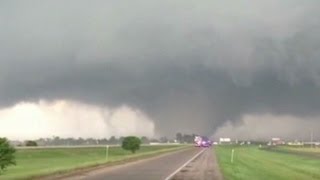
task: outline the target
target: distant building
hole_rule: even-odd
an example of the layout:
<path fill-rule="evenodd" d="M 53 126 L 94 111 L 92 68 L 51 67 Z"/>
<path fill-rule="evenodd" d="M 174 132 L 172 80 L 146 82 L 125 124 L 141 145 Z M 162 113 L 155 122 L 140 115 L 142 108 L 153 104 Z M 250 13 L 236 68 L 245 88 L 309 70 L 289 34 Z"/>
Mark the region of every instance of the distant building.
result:
<path fill-rule="evenodd" d="M 268 144 L 275 145 L 283 145 L 286 143 L 282 140 L 280 139 L 282 138 L 272 138 L 270 143 Z"/>
<path fill-rule="evenodd" d="M 302 144 L 307 145 L 316 146 L 320 146 L 320 142 L 305 142 Z"/>
<path fill-rule="evenodd" d="M 293 142 L 288 142 L 287 144 L 290 146 L 304 146 L 304 143 L 296 140 Z"/>
<path fill-rule="evenodd" d="M 231 138 L 220 138 L 219 140 L 219 144 L 231 144 Z"/>

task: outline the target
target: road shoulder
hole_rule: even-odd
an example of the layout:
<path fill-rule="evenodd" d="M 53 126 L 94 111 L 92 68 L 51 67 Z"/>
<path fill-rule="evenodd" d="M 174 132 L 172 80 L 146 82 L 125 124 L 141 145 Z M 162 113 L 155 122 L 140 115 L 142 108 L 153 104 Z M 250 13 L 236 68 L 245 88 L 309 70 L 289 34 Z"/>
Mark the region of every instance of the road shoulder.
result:
<path fill-rule="evenodd" d="M 163 157 L 169 155 L 186 151 L 192 147 L 187 146 L 180 149 L 175 149 L 169 150 L 165 152 L 161 152 L 160 154 L 152 154 L 141 157 L 136 157 L 124 160 L 108 163 L 90 167 L 79 168 L 68 172 L 57 173 L 55 174 L 39 177 L 34 178 L 32 179 L 38 180 L 42 180 L 73 179 L 81 179 L 82 177 L 89 176 L 93 176 L 100 173 L 105 172 L 111 171 L 141 163 L 158 159 Z"/>
<path fill-rule="evenodd" d="M 217 160 L 214 150 L 212 148 L 208 148 L 200 155 L 189 163 L 176 174 L 172 179 L 173 180 L 195 180 L 199 179 L 204 180 L 221 180 L 223 179 Z"/>

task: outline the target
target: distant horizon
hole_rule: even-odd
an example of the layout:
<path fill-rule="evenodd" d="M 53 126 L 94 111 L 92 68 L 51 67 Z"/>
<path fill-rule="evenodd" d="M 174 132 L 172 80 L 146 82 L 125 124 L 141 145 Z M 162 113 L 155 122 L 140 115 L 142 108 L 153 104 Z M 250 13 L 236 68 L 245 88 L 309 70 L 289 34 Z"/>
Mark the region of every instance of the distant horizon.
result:
<path fill-rule="evenodd" d="M 53 135 L 65 137 L 91 137 L 126 136 L 132 134 L 140 136 L 173 136 L 177 132 L 191 132 L 217 138 L 223 136 L 246 138 L 268 138 L 273 136 L 287 138 L 308 139 L 310 129 L 314 128 L 314 138 L 320 138 L 320 132 L 314 127 L 320 127 L 320 17 L 320 0 L 303 1 L 299 0 L 263 0 L 255 1 L 245 0 L 229 1 L 213 0 L 200 2 L 196 1 L 163 0 L 159 1 L 142 0 L 138 1 L 90 1 L 90 6 L 86 0 L 56 1 L 37 1 L 33 2 L 4 0 L 0 4 L 0 135 L 15 139 L 24 138 L 45 137 Z"/>
<path fill-rule="evenodd" d="M 236 141 L 240 142 L 249 141 L 262 141 L 267 142 L 272 140 L 272 138 L 279 138 L 284 141 L 288 141 L 292 142 L 296 141 L 303 142 L 320 142 L 320 138 L 314 138 L 313 141 L 310 140 L 310 136 L 308 140 L 308 138 L 297 138 L 291 137 L 284 138 L 276 136 L 268 138 L 238 138 L 234 137 L 232 138 L 229 136 L 224 136 L 226 137 L 221 137 L 213 138 L 207 137 L 210 139 L 216 141 L 214 142 L 219 142 L 219 139 L 222 138 L 230 138 L 232 142 L 236 142 Z M 71 139 L 75 140 L 80 139 L 86 140 L 90 139 L 97 140 L 109 140 L 112 136 L 109 137 L 104 138 L 84 137 L 59 137 L 61 139 Z M 58 137 L 59 136 L 54 136 L 50 137 L 44 137 L 25 139 L 14 139 L 6 138 L 10 141 L 14 142 L 14 141 L 18 142 L 22 142 L 30 140 L 35 141 L 35 140 L 46 139 L 54 139 L 54 137 Z M 149 141 L 154 140 L 160 140 L 160 138 L 164 137 L 169 138 L 167 139 L 171 141 L 173 140 L 177 140 L 176 138 L 168 137 L 164 136 L 158 137 L 136 136 L 140 138 L 145 137 L 147 137 Z M 118 136 L 113 136 L 114 137 L 119 140 L 121 138 L 125 137 L 127 136 L 122 136 L 116 137 Z M 132 135 L 130 136 L 134 136 L 136 135 Z"/>

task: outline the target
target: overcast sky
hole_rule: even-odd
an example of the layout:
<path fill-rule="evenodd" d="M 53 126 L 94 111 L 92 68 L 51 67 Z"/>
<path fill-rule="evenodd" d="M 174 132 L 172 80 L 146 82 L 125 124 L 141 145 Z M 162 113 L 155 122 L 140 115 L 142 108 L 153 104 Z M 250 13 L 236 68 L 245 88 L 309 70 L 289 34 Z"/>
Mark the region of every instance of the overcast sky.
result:
<path fill-rule="evenodd" d="M 268 138 L 274 136 L 291 137 L 302 131 L 297 138 L 308 138 L 311 127 L 319 127 L 320 105 L 320 1 L 316 0 L 303 1 L 299 0 L 236 0 L 206 0 L 201 2 L 193 0 L 125 0 L 89 1 L 81 0 L 59 1 L 20 1 L 2 0 L 0 4 L 0 105 L 0 135 L 15 138 L 49 136 L 53 135 L 82 137 L 97 137 L 134 134 L 153 136 L 174 136 L 175 132 L 195 133 L 214 136 L 251 137 Z M 315 131 L 315 135 L 320 138 L 320 131 Z"/>

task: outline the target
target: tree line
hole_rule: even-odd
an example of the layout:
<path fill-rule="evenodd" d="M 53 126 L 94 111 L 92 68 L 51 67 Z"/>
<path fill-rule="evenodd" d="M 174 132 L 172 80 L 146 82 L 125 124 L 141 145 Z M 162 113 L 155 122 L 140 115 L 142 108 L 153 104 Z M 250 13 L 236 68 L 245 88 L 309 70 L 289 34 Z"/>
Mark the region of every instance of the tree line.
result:
<path fill-rule="evenodd" d="M 94 138 L 63 138 L 58 136 L 54 136 L 50 138 L 41 138 L 33 140 L 19 141 L 11 141 L 11 143 L 15 146 L 69 146 L 90 145 L 117 145 L 121 144 L 124 139 L 124 137 L 118 137 L 112 136 L 109 138 L 102 138 L 98 139 Z M 193 143 L 195 135 L 196 134 L 187 134 L 177 133 L 175 138 L 169 138 L 165 136 L 164 136 L 157 138 L 150 138 L 145 136 L 139 137 L 141 141 L 142 144 L 159 143 Z"/>
<path fill-rule="evenodd" d="M 69 146 L 90 145 L 117 145 L 121 144 L 124 139 L 124 137 L 118 137 L 112 136 L 109 138 L 103 138 L 99 139 L 91 138 L 62 138 L 58 136 L 55 136 L 51 138 L 41 138 L 33 140 L 19 141 L 11 141 L 11 143 L 15 146 Z M 177 134 L 176 138 L 168 138 L 165 136 L 158 138 L 150 138 L 145 136 L 139 137 L 141 141 L 142 144 L 159 143 L 192 143 L 195 135 L 191 135 L 178 133 Z"/>
<path fill-rule="evenodd" d="M 101 139 L 87 138 L 88 139 L 80 138 L 61 138 L 57 136 L 50 138 L 42 138 L 34 140 L 20 141 L 10 141 L 6 138 L 0 138 L 0 175 L 8 166 L 16 164 L 15 157 L 15 153 L 16 151 L 14 146 L 51 146 L 70 145 L 68 146 L 77 145 L 95 145 L 120 144 L 123 149 L 131 151 L 133 153 L 140 149 L 140 144 L 148 144 L 153 142 L 156 143 L 193 143 L 194 138 L 195 134 L 190 135 L 186 134 L 177 133 L 175 139 L 170 139 L 164 136 L 158 139 L 154 138 L 149 138 L 145 136 L 141 137 L 132 136 L 124 137 L 120 137 L 118 138 L 114 136 L 110 137 L 109 139 L 105 138 Z"/>
<path fill-rule="evenodd" d="M 177 142 L 182 143 L 193 143 L 194 141 L 194 137 L 195 139 L 196 134 L 186 134 L 178 133 L 177 132 L 176 137 Z"/>

